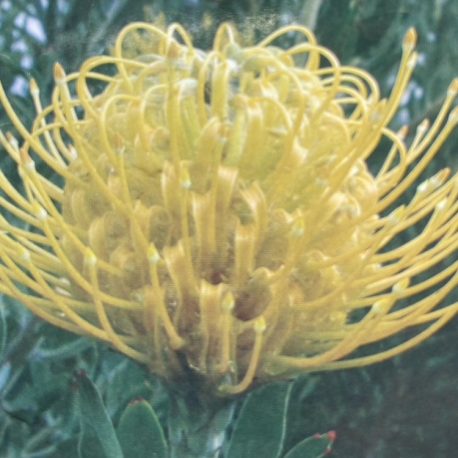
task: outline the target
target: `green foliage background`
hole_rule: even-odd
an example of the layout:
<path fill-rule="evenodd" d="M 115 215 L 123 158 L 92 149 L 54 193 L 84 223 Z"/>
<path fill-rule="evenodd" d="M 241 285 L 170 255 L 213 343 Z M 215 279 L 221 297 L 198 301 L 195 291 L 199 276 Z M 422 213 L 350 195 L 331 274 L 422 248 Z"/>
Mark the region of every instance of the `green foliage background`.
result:
<path fill-rule="evenodd" d="M 56 60 L 68 71 L 76 70 L 83 60 L 91 55 L 108 52 L 116 34 L 124 24 L 134 20 L 154 20 L 162 12 L 168 22 L 178 20 L 194 31 L 195 41 L 201 46 L 208 46 L 212 32 L 221 21 L 232 20 L 247 34 L 264 35 L 278 26 L 296 21 L 312 27 L 322 44 L 332 49 L 343 62 L 364 67 L 378 78 L 384 94 L 388 92 L 400 55 L 402 39 L 409 26 L 417 27 L 419 35 L 420 60 L 407 98 L 395 123 L 415 126 L 425 117 L 434 117 L 450 82 L 458 73 L 458 2 L 454 0 L 271 0 L 156 0 L 145 1 L 109 0 L 0 0 L 0 78 L 21 118 L 30 123 L 34 115 L 31 100 L 26 92 L 27 80 L 34 77 L 42 89 L 42 99 L 47 100 L 53 85 L 52 68 Z M 456 320 L 426 343 L 407 354 L 382 364 L 364 369 L 314 375 L 298 379 L 288 388 L 291 401 L 285 411 L 288 432 L 285 438 L 285 450 L 313 433 L 335 430 L 338 436 L 332 456 L 343 458 L 373 457 L 378 458 L 442 458 L 454 456 L 458 445 L 458 358 L 455 350 L 458 324 Z M 142 398 L 152 402 L 161 423 L 165 425 L 168 402 L 161 384 L 140 367 L 103 346 L 53 328 L 30 315 L 22 306 L 7 298 L 0 296 L 0 456 L 7 458 L 70 458 L 78 456 L 75 445 L 82 427 L 78 410 L 75 371 L 84 370 L 99 388 L 109 417 L 116 426 L 126 406 L 132 399 Z M 455 171 L 458 167 L 458 137 L 455 133 L 433 165 L 435 170 L 448 165 Z M 0 150 L 0 168 L 11 178 L 16 171 Z M 0 108 L 0 128 L 10 130 L 9 122 Z"/>

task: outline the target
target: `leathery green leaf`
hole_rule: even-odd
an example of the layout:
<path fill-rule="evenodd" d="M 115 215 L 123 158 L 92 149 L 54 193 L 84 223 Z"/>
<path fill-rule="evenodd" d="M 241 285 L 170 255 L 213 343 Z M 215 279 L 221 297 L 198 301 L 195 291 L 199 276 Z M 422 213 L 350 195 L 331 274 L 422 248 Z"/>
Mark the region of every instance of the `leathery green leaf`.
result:
<path fill-rule="evenodd" d="M 331 448 L 336 436 L 335 431 L 331 431 L 324 434 L 319 434 L 306 438 L 294 447 L 286 454 L 284 458 L 321 458 L 327 456 L 331 452 Z"/>
<path fill-rule="evenodd" d="M 135 458 L 139 457 L 146 458 L 166 458 L 168 455 L 167 445 L 162 428 L 159 422 L 156 414 L 148 402 L 144 400 L 139 400 L 133 402 L 128 405 L 121 416 L 117 432 L 118 436 L 125 458 Z"/>
<path fill-rule="evenodd" d="M 275 383 L 263 387 L 249 394 L 241 409 L 239 416 L 236 422 L 226 458 L 252 458 L 256 456 L 267 458 L 277 458 L 281 456 L 286 429 L 286 412 L 292 384 L 281 383 Z"/>
<path fill-rule="evenodd" d="M 94 434 L 98 441 L 104 454 L 104 458 L 124 458 L 123 454 L 112 423 L 104 406 L 100 395 L 96 387 L 88 377 L 82 372 L 77 375 L 78 384 L 77 403 L 81 417 L 82 431 L 82 444 L 80 441 L 80 448 L 86 443 L 85 437 L 92 441 L 90 431 Z"/>
<path fill-rule="evenodd" d="M 77 442 L 77 454 L 78 458 L 106 458 L 106 454 L 103 449 L 100 442 L 97 438 L 92 428 L 87 424 L 82 424 L 80 433 Z"/>

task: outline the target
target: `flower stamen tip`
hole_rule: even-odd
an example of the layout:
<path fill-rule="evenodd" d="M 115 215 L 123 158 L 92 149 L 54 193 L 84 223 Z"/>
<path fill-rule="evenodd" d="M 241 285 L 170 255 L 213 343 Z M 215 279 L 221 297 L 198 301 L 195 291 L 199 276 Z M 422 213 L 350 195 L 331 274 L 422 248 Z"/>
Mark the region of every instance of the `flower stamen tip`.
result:
<path fill-rule="evenodd" d="M 405 36 L 403 44 L 404 50 L 408 52 L 412 51 L 415 47 L 417 42 L 417 33 L 415 28 L 411 27 L 412 28 L 409 28 Z"/>
<path fill-rule="evenodd" d="M 222 302 L 221 307 L 224 312 L 229 313 L 233 310 L 235 306 L 235 302 L 233 294 L 229 291 L 224 297 Z"/>
<path fill-rule="evenodd" d="M 63 82 L 66 77 L 66 75 L 65 71 L 60 63 L 56 62 L 56 63 L 54 66 L 54 76 L 56 83 L 60 83 Z"/>
<path fill-rule="evenodd" d="M 21 259 L 27 263 L 31 262 L 31 255 L 30 251 L 25 248 L 23 248 L 21 249 L 21 253 L 20 255 Z"/>
<path fill-rule="evenodd" d="M 448 96 L 451 97 L 455 97 L 458 93 L 458 78 L 455 78 L 451 83 L 448 90 Z"/>
<path fill-rule="evenodd" d="M 183 189 L 187 190 L 191 189 L 192 185 L 191 178 L 188 169 L 184 167 L 182 167 L 180 171 L 180 184 Z"/>
<path fill-rule="evenodd" d="M 97 258 L 95 254 L 90 248 L 86 248 L 84 256 L 84 264 L 89 267 L 94 267 L 97 263 Z"/>
<path fill-rule="evenodd" d="M 42 222 L 47 220 L 49 216 L 47 212 L 44 208 L 37 204 L 33 206 L 35 206 L 35 215 L 39 221 L 43 221 Z"/>
<path fill-rule="evenodd" d="M 395 284 L 392 289 L 393 291 L 393 293 L 400 293 L 406 290 L 408 287 L 410 283 L 410 282 L 409 278 L 404 278 Z"/>
<path fill-rule="evenodd" d="M 156 265 L 160 260 L 160 256 L 155 245 L 154 244 L 150 244 L 148 248 L 147 254 L 148 260 L 151 266 Z"/>
<path fill-rule="evenodd" d="M 448 121 L 453 124 L 454 124 L 458 123 L 458 106 L 451 111 Z"/>
<path fill-rule="evenodd" d="M 430 126 L 430 122 L 429 119 L 425 119 L 418 125 L 417 130 L 418 133 L 422 134 L 428 130 Z"/>
<path fill-rule="evenodd" d="M 257 335 L 258 334 L 263 334 L 265 331 L 267 326 L 265 318 L 262 316 L 261 316 L 257 318 L 254 323 L 254 329 Z"/>
<path fill-rule="evenodd" d="M 37 84 L 35 79 L 32 78 L 29 83 L 29 89 L 32 96 L 34 95 L 38 95 L 39 93 L 39 88 Z"/>

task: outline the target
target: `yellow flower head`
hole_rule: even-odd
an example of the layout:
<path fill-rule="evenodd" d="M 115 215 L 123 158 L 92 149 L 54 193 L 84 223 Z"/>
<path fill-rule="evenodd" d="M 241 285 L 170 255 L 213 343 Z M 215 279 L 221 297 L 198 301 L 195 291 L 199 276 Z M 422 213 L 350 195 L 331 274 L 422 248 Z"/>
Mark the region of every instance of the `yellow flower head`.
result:
<path fill-rule="evenodd" d="M 405 141 L 406 129 L 394 133 L 388 126 L 402 98 L 416 60 L 414 30 L 407 32 L 400 68 L 390 97 L 382 100 L 376 81 L 361 69 L 341 65 L 330 51 L 318 45 L 312 33 L 299 25 L 282 28 L 252 47 L 239 46 L 236 31 L 227 24 L 219 28 L 211 51 L 195 50 L 186 31 L 176 23 L 165 31 L 145 23 L 133 23 L 121 31 L 112 55 L 89 58 L 78 72 L 67 75 L 58 64 L 55 68 L 56 85 L 50 106 L 42 108 L 37 86 L 32 80 L 31 93 L 38 113 L 30 133 L 16 116 L 2 89 L 0 100 L 22 138 L 22 146 L 10 135 L 1 135 L 0 142 L 18 166 L 23 192 L 0 174 L 0 203 L 4 215 L 0 220 L 0 292 L 15 297 L 42 318 L 62 328 L 101 339 L 173 383 L 192 374 L 212 390 L 228 395 L 246 390 L 254 381 L 289 376 L 297 373 L 366 365 L 400 353 L 431 335 L 457 313 L 458 305 L 444 302 L 458 283 L 458 176 L 445 169 L 418 185 L 414 184 L 457 124 L 458 114 L 452 107 L 458 88 L 455 80 L 434 123 L 422 122 L 408 145 Z M 353 355 L 358 348 L 390 337 L 407 328 L 418 330 L 392 348 Z M 365 161 L 375 151 L 384 158 L 377 172 L 370 171 Z M 294 32 L 300 36 L 298 44 L 285 49 L 276 45 Z M 423 229 L 405 240 L 410 228 L 418 224 Z"/>

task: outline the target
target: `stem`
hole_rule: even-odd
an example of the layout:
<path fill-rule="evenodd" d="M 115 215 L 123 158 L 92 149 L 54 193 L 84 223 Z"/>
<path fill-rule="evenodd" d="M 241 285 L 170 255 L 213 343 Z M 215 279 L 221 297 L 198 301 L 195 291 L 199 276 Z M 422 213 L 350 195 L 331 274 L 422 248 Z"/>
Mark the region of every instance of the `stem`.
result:
<path fill-rule="evenodd" d="M 223 399 L 203 395 L 197 391 L 190 391 L 185 395 L 181 393 L 170 393 L 170 406 L 168 423 L 170 458 L 218 458 L 222 456 L 222 448 L 226 435 L 226 430 L 233 417 L 234 408 L 236 401 Z"/>

